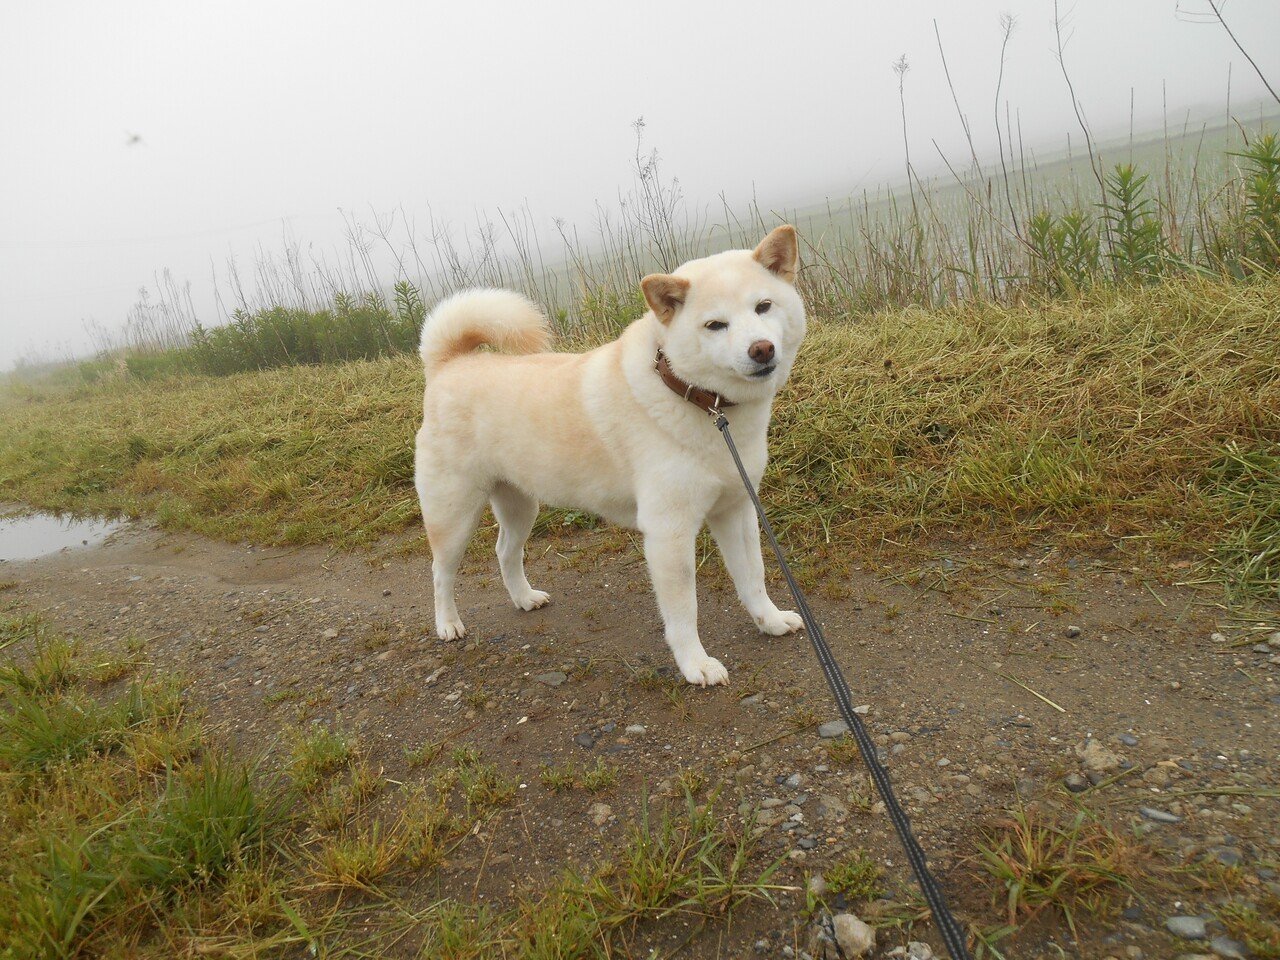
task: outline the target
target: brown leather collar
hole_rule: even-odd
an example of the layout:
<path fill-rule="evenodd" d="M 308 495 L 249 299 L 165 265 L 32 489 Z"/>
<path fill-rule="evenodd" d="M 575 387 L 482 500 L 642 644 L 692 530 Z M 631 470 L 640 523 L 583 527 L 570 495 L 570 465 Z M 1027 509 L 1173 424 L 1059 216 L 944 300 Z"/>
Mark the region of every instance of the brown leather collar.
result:
<path fill-rule="evenodd" d="M 723 399 L 719 394 L 695 386 L 684 381 L 672 370 L 666 357 L 659 347 L 656 355 L 654 367 L 662 380 L 672 391 L 704 412 L 714 417 L 724 408 L 735 406 L 733 402 Z"/>

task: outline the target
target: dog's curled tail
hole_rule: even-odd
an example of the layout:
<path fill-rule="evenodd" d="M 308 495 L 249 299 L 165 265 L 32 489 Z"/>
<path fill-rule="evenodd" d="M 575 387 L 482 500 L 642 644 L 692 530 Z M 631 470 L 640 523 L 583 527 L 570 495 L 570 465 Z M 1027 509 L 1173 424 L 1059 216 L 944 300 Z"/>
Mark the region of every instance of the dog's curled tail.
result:
<path fill-rule="evenodd" d="M 550 332 L 547 319 L 533 303 L 516 292 L 499 289 L 479 289 L 457 293 L 439 303 L 424 323 L 420 343 L 420 353 L 428 380 L 441 364 L 485 345 L 504 353 L 532 353 L 548 350 L 550 343 Z"/>

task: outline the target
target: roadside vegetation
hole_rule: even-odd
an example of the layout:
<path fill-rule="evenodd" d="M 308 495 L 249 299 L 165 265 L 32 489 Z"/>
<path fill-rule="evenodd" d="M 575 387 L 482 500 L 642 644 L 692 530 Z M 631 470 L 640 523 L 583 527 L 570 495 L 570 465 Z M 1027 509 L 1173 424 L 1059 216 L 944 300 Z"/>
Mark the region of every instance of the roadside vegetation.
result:
<path fill-rule="evenodd" d="M 772 898 L 775 864 L 756 854 L 752 837 L 717 813 L 712 798 L 649 806 L 608 857 L 578 870 L 569 868 L 541 889 L 519 894 L 505 907 L 473 908 L 451 900 L 431 882 L 472 830 L 515 802 L 516 790 L 472 749 L 455 753 L 453 764 L 404 784 L 391 783 L 365 763 L 359 745 L 346 733 L 320 728 L 298 733 L 277 756 L 240 757 L 228 749 L 205 718 L 191 710 L 180 685 L 165 677 L 141 676 L 126 662 L 104 683 L 99 653 L 90 658 L 81 644 L 51 633 L 40 618 L 9 615 L 0 628 L 8 662 L 0 673 L 0 852 L 0 956 L 14 960 L 86 957 L 311 956 L 500 957 L 522 960 L 627 955 L 631 938 L 723 921 L 742 903 Z"/>
<path fill-rule="evenodd" d="M 1211 569 L 1243 599 L 1277 596 L 1280 572 L 1280 277 L 1263 273 L 1240 281 L 1188 273 L 1152 284 L 1095 287 L 1035 305 L 959 304 L 947 308 L 891 310 L 857 321 L 817 321 L 776 411 L 765 500 L 797 559 L 814 578 L 835 577 L 855 552 L 930 535 L 1052 531 L 1101 545 L 1150 546 L 1215 559 Z M 421 377 L 416 357 L 396 356 L 337 365 L 298 367 L 218 378 L 192 377 L 19 395 L 0 406 L 0 498 L 54 510 L 151 516 L 165 527 L 263 543 L 369 546 L 388 535 L 418 529 L 412 478 L 412 438 L 417 426 Z M 549 514 L 542 529 L 561 530 L 575 515 Z"/>

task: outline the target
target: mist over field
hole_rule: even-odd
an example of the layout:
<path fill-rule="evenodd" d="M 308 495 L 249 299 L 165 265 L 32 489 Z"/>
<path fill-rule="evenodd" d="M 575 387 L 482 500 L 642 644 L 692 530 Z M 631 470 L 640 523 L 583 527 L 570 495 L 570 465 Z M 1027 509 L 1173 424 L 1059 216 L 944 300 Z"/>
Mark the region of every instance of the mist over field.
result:
<path fill-rule="evenodd" d="M 95 343 L 85 324 L 115 330 L 165 269 L 204 325 L 220 324 L 234 303 L 231 264 L 251 286 L 256 257 L 291 246 L 309 262 L 351 264 L 351 237 L 394 280 L 396 252 L 366 231 L 381 223 L 427 246 L 447 232 L 461 244 L 515 209 L 549 257 L 561 255 L 556 221 L 584 231 L 632 185 L 637 117 L 645 118 L 643 150 L 656 149 L 693 217 L 721 217 L 721 198 L 737 211 L 754 199 L 763 211 L 809 207 L 903 179 L 906 148 L 919 171 L 945 173 L 944 158 L 963 168 L 971 153 L 951 90 L 968 122 L 979 159 L 996 155 L 995 118 L 1034 156 L 1082 150 L 1082 132 L 1058 61 L 1052 2 L 922 3 L 889 8 L 842 3 L 695 5 L 656 2 L 639 9 L 583 3 L 443 5 L 390 2 L 368 5 L 232 2 L 204 8 L 160 3 L 10 5 L 0 17 L 0 115 L 7 147 L 0 155 L 0 368 L 24 356 L 85 355 Z M 1170 130 L 1179 135 L 1257 115 L 1266 88 L 1202 1 L 1144 0 L 1120 5 L 1084 0 L 1060 10 L 1066 65 L 1087 124 L 1099 139 Z M 1280 7 L 1263 0 L 1236 0 L 1221 9 L 1265 73 L 1280 71 L 1262 37 L 1280 36 Z M 906 146 L 895 62 L 905 55 Z M 1001 73 L 1004 13 L 1014 18 Z"/>

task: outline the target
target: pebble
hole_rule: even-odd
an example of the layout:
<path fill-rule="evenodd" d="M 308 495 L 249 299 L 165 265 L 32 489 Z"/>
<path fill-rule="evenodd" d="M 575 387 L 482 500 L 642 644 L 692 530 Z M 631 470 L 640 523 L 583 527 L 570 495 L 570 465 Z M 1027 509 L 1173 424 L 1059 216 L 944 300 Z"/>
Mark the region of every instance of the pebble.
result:
<path fill-rule="evenodd" d="M 1090 738 L 1075 747 L 1075 754 L 1088 772 L 1104 774 L 1119 768 L 1124 761 L 1122 757 L 1105 747 L 1097 740 Z"/>
<path fill-rule="evenodd" d="M 339 630 L 332 628 L 324 630 L 321 636 L 325 639 L 336 639 L 339 634 Z"/>
<path fill-rule="evenodd" d="M 1071 638 L 1080 637 L 1083 631 L 1079 626 L 1069 625 L 1064 632 L 1066 637 Z"/>
<path fill-rule="evenodd" d="M 864 957 L 874 950 L 876 939 L 875 930 L 855 915 L 848 913 L 840 913 L 831 918 L 837 943 L 844 958 Z"/>
<path fill-rule="evenodd" d="M 636 724 L 626 726 L 624 731 L 628 734 L 644 734 L 647 728 L 644 725 Z"/>
<path fill-rule="evenodd" d="M 843 801 L 834 796 L 824 794 L 819 797 L 817 808 L 817 816 L 822 819 L 832 818 L 838 820 L 842 820 L 848 816 L 848 807 Z"/>
<path fill-rule="evenodd" d="M 596 739 L 595 735 L 588 731 L 577 734 L 574 738 L 574 742 L 585 749 L 591 749 L 595 746 Z"/>
<path fill-rule="evenodd" d="M 1244 860 L 1244 856 L 1241 850 L 1237 848 L 1228 846 L 1216 846 L 1210 850 L 1210 854 L 1214 860 L 1226 866 L 1230 867 L 1239 866 Z"/>
<path fill-rule="evenodd" d="M 819 736 L 823 738 L 833 738 L 842 736 L 849 732 L 849 726 L 843 719 L 826 722 L 820 725 L 818 729 Z"/>
<path fill-rule="evenodd" d="M 1080 793 L 1088 789 L 1090 785 L 1087 779 L 1079 773 L 1071 773 L 1064 780 L 1064 784 L 1069 791 L 1073 793 Z"/>
<path fill-rule="evenodd" d="M 829 889 L 823 875 L 819 874 L 815 874 L 808 879 L 807 886 L 807 892 L 816 897 L 824 897 Z"/>
<path fill-rule="evenodd" d="M 538 682 L 551 687 L 557 687 L 566 682 L 567 676 L 565 673 L 556 671 L 546 673 L 537 675 L 533 679 Z"/>
<path fill-rule="evenodd" d="M 1247 945 L 1240 941 L 1224 935 L 1220 935 L 1212 938 L 1209 942 L 1212 949 L 1219 956 L 1231 960 L 1246 960 L 1248 953 Z"/>
<path fill-rule="evenodd" d="M 613 813 L 612 809 L 609 805 L 598 802 L 593 804 L 589 807 L 588 812 L 593 822 L 597 827 L 601 827 L 605 825 L 611 817 Z"/>
<path fill-rule="evenodd" d="M 1205 922 L 1202 918 L 1195 916 L 1180 915 L 1168 918 L 1165 922 L 1166 929 L 1174 935 L 1185 939 L 1196 940 L 1205 939 L 1207 933 Z"/>
<path fill-rule="evenodd" d="M 1119 741 L 1126 746 L 1131 747 L 1137 746 L 1139 742 L 1137 737 L 1128 733 L 1123 733 L 1118 736 Z"/>
<path fill-rule="evenodd" d="M 794 789 L 800 786 L 801 780 L 800 774 L 796 773 L 785 778 L 783 783 L 786 787 Z"/>
<path fill-rule="evenodd" d="M 817 840 L 810 837 L 802 837 L 797 841 L 797 845 L 802 849 L 807 850 L 813 850 L 817 845 Z"/>
<path fill-rule="evenodd" d="M 935 956 L 931 948 L 927 943 L 916 941 L 910 941 L 906 947 L 897 947 L 885 956 L 891 958 L 903 958 L 903 960 L 934 960 Z"/>
<path fill-rule="evenodd" d="M 1140 815 L 1145 818 L 1154 822 L 1164 824 L 1173 824 L 1180 823 L 1184 818 L 1170 812 L 1151 807 L 1144 806 L 1140 806 L 1139 811 Z"/>

